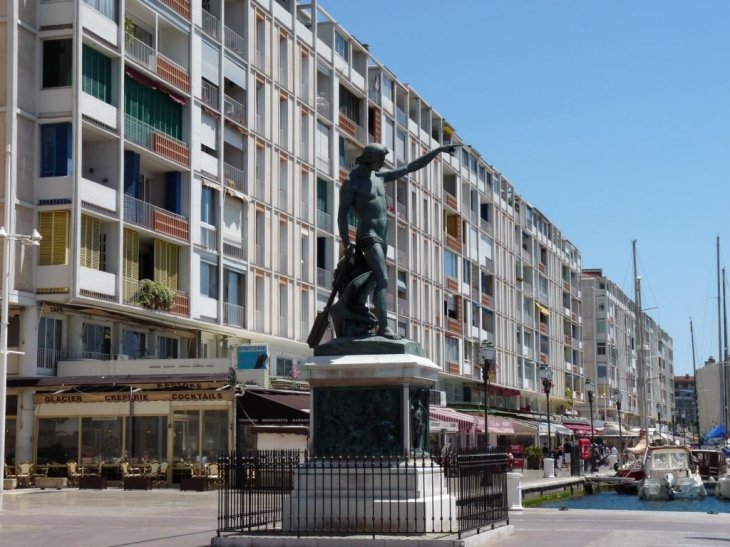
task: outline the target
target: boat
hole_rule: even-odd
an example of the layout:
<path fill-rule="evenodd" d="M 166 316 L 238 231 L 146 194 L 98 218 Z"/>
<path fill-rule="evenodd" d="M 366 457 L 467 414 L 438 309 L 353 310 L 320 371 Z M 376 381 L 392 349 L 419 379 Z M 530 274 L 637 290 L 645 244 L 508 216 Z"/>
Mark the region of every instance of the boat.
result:
<path fill-rule="evenodd" d="M 715 491 L 716 497 L 722 498 L 730 501 L 730 477 L 726 474 L 717 480 L 715 487 Z"/>
<path fill-rule="evenodd" d="M 685 446 L 664 445 L 648 447 L 644 465 L 644 471 L 645 475 L 638 487 L 638 494 L 641 499 L 652 500 L 667 500 L 706 497 L 707 493 L 701 478 L 693 463 L 691 450 Z"/>

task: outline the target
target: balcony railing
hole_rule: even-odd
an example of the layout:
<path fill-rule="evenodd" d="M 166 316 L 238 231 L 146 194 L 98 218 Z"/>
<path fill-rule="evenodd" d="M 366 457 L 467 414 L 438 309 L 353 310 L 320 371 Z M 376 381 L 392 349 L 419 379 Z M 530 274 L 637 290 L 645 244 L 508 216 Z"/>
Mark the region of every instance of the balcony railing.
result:
<path fill-rule="evenodd" d="M 326 173 L 330 174 L 330 158 L 326 156 L 320 155 L 318 152 L 316 159 L 316 163 L 317 169 Z"/>
<path fill-rule="evenodd" d="M 224 320 L 224 324 L 241 328 L 244 328 L 245 311 L 245 307 L 225 302 L 223 304 Z"/>
<path fill-rule="evenodd" d="M 368 90 L 368 94 L 369 98 L 377 104 L 379 105 L 380 103 L 380 96 L 379 92 L 373 85 L 369 85 Z"/>
<path fill-rule="evenodd" d="M 225 255 L 241 260 L 246 260 L 246 247 L 244 241 L 224 236 L 223 239 L 223 250 Z"/>
<path fill-rule="evenodd" d="M 208 250 L 214 251 L 217 250 L 217 232 L 215 228 L 210 226 L 200 225 L 201 233 L 201 246 Z"/>
<path fill-rule="evenodd" d="M 245 194 L 248 193 L 245 172 L 242 170 L 228 164 L 224 164 L 224 180 L 226 185 Z"/>
<path fill-rule="evenodd" d="M 279 252 L 279 272 L 289 276 L 288 267 L 289 262 L 287 257 L 289 256 L 287 252 Z"/>
<path fill-rule="evenodd" d="M 288 135 L 288 131 L 284 128 L 280 128 L 279 131 L 279 138 L 278 145 L 285 150 L 289 150 Z"/>
<path fill-rule="evenodd" d="M 310 207 L 308 201 L 300 201 L 300 205 L 299 216 L 300 220 L 307 222 L 311 222 L 310 217 L 311 219 Z"/>
<path fill-rule="evenodd" d="M 125 113 L 125 138 L 130 141 L 136 144 L 184 165 L 189 165 L 189 148 L 187 143 L 165 134 L 144 122 Z"/>
<path fill-rule="evenodd" d="M 327 288 L 332 288 L 332 271 L 325 269 L 321 268 L 317 268 L 317 284 L 322 287 Z"/>
<path fill-rule="evenodd" d="M 404 111 L 396 106 L 396 121 L 401 125 L 405 127 L 407 127 L 407 117 Z"/>
<path fill-rule="evenodd" d="M 255 52 L 255 63 L 254 63 L 256 68 L 262 71 L 265 71 L 265 57 L 263 52 L 257 49 Z"/>
<path fill-rule="evenodd" d="M 255 246 L 255 263 L 259 266 L 265 267 L 265 254 L 263 245 L 257 243 Z"/>
<path fill-rule="evenodd" d="M 100 0 L 84 0 L 84 3 L 103 15 L 109 19 L 115 22 L 117 21 L 116 7 L 113 3 Z"/>
<path fill-rule="evenodd" d="M 285 316 L 279 316 L 279 329 L 278 335 L 284 337 L 288 337 L 288 318 Z"/>
<path fill-rule="evenodd" d="M 309 162 L 309 149 L 308 142 L 306 141 L 301 141 L 300 146 L 300 157 L 306 161 Z"/>
<path fill-rule="evenodd" d="M 310 269 L 310 265 L 308 261 L 302 260 L 300 270 L 300 280 L 309 283 L 311 282 Z"/>
<path fill-rule="evenodd" d="M 280 67 L 279 68 L 279 85 L 284 88 L 288 89 L 289 75 L 288 67 L 282 66 Z"/>
<path fill-rule="evenodd" d="M 190 90 L 189 80 L 189 74 L 188 70 L 161 54 L 157 53 L 154 49 L 131 34 L 126 33 L 125 38 L 125 51 L 128 56 L 136 62 L 165 80 L 170 83 L 187 92 Z"/>
<path fill-rule="evenodd" d="M 207 34 L 215 39 L 215 40 L 220 41 L 220 21 L 212 14 L 204 9 L 202 11 L 202 30 Z"/>
<path fill-rule="evenodd" d="M 256 124 L 255 131 L 261 135 L 264 135 L 265 129 L 265 125 L 263 117 L 261 114 L 256 114 L 255 118 L 256 120 Z"/>
<path fill-rule="evenodd" d="M 188 241 L 189 227 L 187 218 L 125 194 L 124 197 L 124 220 L 128 222 L 147 229 L 186 241 Z"/>
<path fill-rule="evenodd" d="M 256 330 L 259 332 L 266 332 L 264 328 L 265 324 L 265 318 L 264 311 L 260 310 L 256 310 L 255 313 Z"/>
<path fill-rule="evenodd" d="M 150 71 L 156 73 L 157 61 L 157 55 L 155 49 L 141 41 L 132 34 L 126 33 L 125 40 L 125 53 L 136 62 L 148 69 Z"/>
<path fill-rule="evenodd" d="M 309 86 L 308 82 L 304 81 L 300 81 L 300 98 L 303 102 L 308 103 L 309 103 L 310 99 L 310 93 Z"/>
<path fill-rule="evenodd" d="M 266 193 L 265 189 L 266 187 L 265 182 L 263 178 L 256 178 L 255 182 L 254 195 L 255 198 L 261 201 L 266 201 Z"/>
<path fill-rule="evenodd" d="M 219 109 L 219 91 L 218 87 L 204 80 L 201 83 L 201 98 L 202 102 L 215 109 Z"/>
<path fill-rule="evenodd" d="M 245 54 L 245 39 L 225 25 L 224 30 L 225 47 L 229 49 L 241 58 L 243 59 Z"/>
<path fill-rule="evenodd" d="M 226 117 L 243 126 L 246 126 L 246 106 L 227 95 L 225 95 L 225 115 Z"/>
<path fill-rule="evenodd" d="M 317 210 L 317 227 L 329 232 L 333 232 L 332 215 L 320 210 Z"/>
<path fill-rule="evenodd" d="M 189 20 L 190 18 L 190 4 L 189 0 L 161 0 L 163 4 L 168 6 L 185 18 Z"/>
<path fill-rule="evenodd" d="M 317 96 L 316 106 L 317 112 L 329 120 L 332 120 L 332 111 L 330 102 L 322 96 Z"/>
<path fill-rule="evenodd" d="M 67 351 L 52 349 L 38 348 L 37 353 L 37 363 L 36 368 L 41 369 L 50 370 L 55 372 L 58 361 L 69 356 Z"/>
<path fill-rule="evenodd" d="M 128 304 L 139 306 L 139 288 L 142 280 L 127 278 L 123 278 L 123 303 Z M 177 291 L 177 295 L 173 305 L 169 312 L 178 315 L 189 316 L 189 298 L 186 292 L 181 291 Z"/>

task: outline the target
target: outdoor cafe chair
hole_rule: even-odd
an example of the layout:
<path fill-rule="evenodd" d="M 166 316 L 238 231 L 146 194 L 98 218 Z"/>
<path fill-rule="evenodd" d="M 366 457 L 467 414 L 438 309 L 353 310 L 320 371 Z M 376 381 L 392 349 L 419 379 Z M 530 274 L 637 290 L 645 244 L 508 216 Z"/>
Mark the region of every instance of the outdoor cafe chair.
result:
<path fill-rule="evenodd" d="M 67 474 L 68 482 L 69 486 L 77 486 L 78 484 L 80 473 L 79 474 L 78 466 L 76 462 L 72 460 L 67 462 Z"/>
<path fill-rule="evenodd" d="M 17 467 L 16 471 L 18 482 L 18 486 L 31 486 L 31 483 L 34 478 L 33 471 L 34 471 L 34 467 L 32 463 L 27 461 L 22 463 Z"/>

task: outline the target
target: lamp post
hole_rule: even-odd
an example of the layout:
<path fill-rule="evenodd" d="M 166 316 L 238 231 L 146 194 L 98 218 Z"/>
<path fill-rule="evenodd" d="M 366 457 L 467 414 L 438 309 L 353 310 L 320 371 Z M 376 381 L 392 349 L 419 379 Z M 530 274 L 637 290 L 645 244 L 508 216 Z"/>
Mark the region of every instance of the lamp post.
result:
<path fill-rule="evenodd" d="M 595 444 L 593 423 L 593 410 L 594 390 L 595 388 L 591 378 L 586 378 L 585 383 L 585 390 L 588 396 L 590 416 L 591 428 L 591 472 L 598 472 L 597 464 L 594 453 L 594 448 Z"/>
<path fill-rule="evenodd" d="M 622 460 L 623 449 L 622 432 L 621 409 L 622 405 L 622 394 L 619 388 L 614 388 L 614 399 L 616 403 L 617 412 L 618 416 L 619 428 L 619 467 L 621 466 Z"/>
<path fill-rule="evenodd" d="M 4 465 L 0 465 L 0 493 L 3 493 L 5 454 L 6 410 L 7 374 L 8 340 L 9 308 L 11 273 L 14 268 L 14 255 L 11 251 L 9 241 L 20 241 L 23 245 L 34 246 L 39 246 L 42 236 L 35 230 L 29 235 L 8 233 L 3 225 L 0 229 L 0 237 L 3 247 L 3 273 L 1 297 L 2 301 L 0 309 L 0 323 L 1 327 L 0 338 L 0 456 Z M 11 205 L 14 207 L 13 199 L 9 199 L 6 192 L 5 220 L 10 219 Z M 7 177 L 5 182 L 10 186 Z"/>
<path fill-rule="evenodd" d="M 490 341 L 486 340 L 480 344 L 480 355 L 482 362 L 482 372 L 484 384 L 484 418 L 485 448 L 489 451 L 488 426 L 488 397 L 489 379 L 496 352 L 496 349 Z"/>
<path fill-rule="evenodd" d="M 552 458 L 551 428 L 550 425 L 550 413 L 549 398 L 552 385 L 552 372 L 549 365 L 546 363 L 540 363 L 538 372 L 544 391 L 546 395 L 547 409 L 548 441 L 548 458 Z"/>

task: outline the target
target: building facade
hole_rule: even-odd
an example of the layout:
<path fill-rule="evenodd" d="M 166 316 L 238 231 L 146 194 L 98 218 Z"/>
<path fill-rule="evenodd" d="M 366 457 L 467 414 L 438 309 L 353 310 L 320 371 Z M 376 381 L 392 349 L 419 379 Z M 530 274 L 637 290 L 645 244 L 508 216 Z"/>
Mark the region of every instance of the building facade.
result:
<path fill-rule="evenodd" d="M 674 376 L 674 383 L 675 427 L 688 431 L 696 431 L 698 418 L 697 409 L 697 390 L 695 376 L 686 375 L 684 376 Z"/>
<path fill-rule="evenodd" d="M 617 421 L 614 392 L 617 388 L 622 393 L 622 422 L 637 426 L 642 426 L 639 390 L 640 380 L 637 365 L 638 359 L 636 305 L 616 284 L 606 277 L 600 269 L 587 269 L 582 271 L 581 282 L 584 305 L 584 351 L 586 376 L 595 380 L 595 415 L 602 420 Z M 643 329 L 644 347 L 645 383 L 647 390 L 646 409 L 649 422 L 656 422 L 661 413 L 663 423 L 670 422 L 674 409 L 674 376 L 672 338 L 650 317 L 643 313 L 644 321 Z"/>
<path fill-rule="evenodd" d="M 5 194 L 14 204 L 3 224 L 11 234 L 29 234 L 35 229 L 44 237 L 37 249 L 10 242 L 9 291 L 8 378 L 6 455 L 16 461 L 50 459 L 54 451 L 81 459 L 88 453 L 153 450 L 158 458 L 172 459 L 185 452 L 203 456 L 209 448 L 233 445 L 234 409 L 229 370 L 236 367 L 234 347 L 252 345 L 267 346 L 268 370 L 237 371 L 237 380 L 265 386 L 286 385 L 293 368 L 311 355 L 305 342 L 316 312 L 325 306 L 341 246 L 335 224 L 339 187 L 365 145 L 376 141 L 389 147 L 388 166 L 399 166 L 440 145 L 464 143 L 452 126 L 415 90 L 403 83 L 317 4 L 287 0 L 205 1 L 198 5 L 185 0 L 36 0 L 26 3 L 4 2 L 6 17 L 0 25 L 8 45 L 0 70 L 6 83 L 0 96 Z M 545 409 L 536 365 L 546 362 L 553 370 L 553 411 L 567 410 L 583 397 L 581 263 L 578 249 L 473 148 L 464 147 L 388 187 L 389 322 L 398 333 L 418 341 L 442 371 L 437 389 L 452 403 L 483 401 L 478 345 L 487 339 L 498 347 L 498 364 L 491 379 L 490 404 L 509 409 Z"/>

